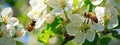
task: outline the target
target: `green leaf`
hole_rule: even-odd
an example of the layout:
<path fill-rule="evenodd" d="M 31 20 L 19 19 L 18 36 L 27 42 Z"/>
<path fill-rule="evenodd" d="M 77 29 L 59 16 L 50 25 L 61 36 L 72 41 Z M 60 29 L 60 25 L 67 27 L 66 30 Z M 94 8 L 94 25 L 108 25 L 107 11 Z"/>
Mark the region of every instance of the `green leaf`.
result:
<path fill-rule="evenodd" d="M 16 41 L 16 45 L 24 45 L 22 42 Z"/>
<path fill-rule="evenodd" d="M 92 12 L 93 8 L 94 10 L 94 5 L 92 4 L 90 0 L 84 0 L 84 4 L 83 7 L 87 7 L 89 4 L 90 9 L 89 7 L 89 12 Z"/>
<path fill-rule="evenodd" d="M 42 34 L 39 35 L 38 38 L 39 41 L 45 44 L 48 44 L 48 42 L 51 36 L 55 34 L 51 31 L 51 27 L 50 27 L 47 29 L 43 30 Z"/>
<path fill-rule="evenodd" d="M 68 41 L 65 45 L 78 45 L 76 43 L 72 41 Z"/>
<path fill-rule="evenodd" d="M 5 0 L 5 2 L 7 2 L 10 6 L 14 6 L 16 4 L 16 0 Z"/>
<path fill-rule="evenodd" d="M 84 4 L 83 7 L 88 7 L 86 6 L 90 4 L 90 0 L 84 0 Z"/>
<path fill-rule="evenodd" d="M 99 40 L 101 41 L 97 43 L 99 44 L 97 45 L 108 45 L 111 40 L 109 37 L 105 37 Z"/>
<path fill-rule="evenodd" d="M 91 13 L 94 8 L 94 5 L 90 3 L 89 13 L 90 11 Z"/>
<path fill-rule="evenodd" d="M 61 25 L 63 21 L 62 18 L 58 17 L 55 17 L 55 19 L 53 23 L 51 24 L 47 24 L 47 29 L 51 28 L 51 32 L 52 31 L 56 34 L 62 34 L 61 28 L 60 27 L 60 23 Z"/>
<path fill-rule="evenodd" d="M 26 26 L 28 24 L 29 20 L 29 19 L 27 15 L 22 15 L 24 14 L 20 15 L 17 17 L 19 20 L 19 22 L 23 24 L 23 26 Z"/>
<path fill-rule="evenodd" d="M 112 36 L 118 39 L 120 39 L 120 35 L 116 32 L 118 31 L 112 31 Z"/>

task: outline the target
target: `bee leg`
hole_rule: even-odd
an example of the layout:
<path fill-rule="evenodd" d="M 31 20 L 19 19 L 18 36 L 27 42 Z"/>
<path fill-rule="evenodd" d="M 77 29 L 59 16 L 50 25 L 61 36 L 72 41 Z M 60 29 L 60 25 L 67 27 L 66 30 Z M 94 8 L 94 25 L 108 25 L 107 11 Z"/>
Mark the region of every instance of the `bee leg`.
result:
<path fill-rule="evenodd" d="M 89 19 L 87 19 L 87 25 L 89 23 Z"/>
<path fill-rule="evenodd" d="M 86 23 L 86 19 L 87 20 L 86 18 L 83 23 Z"/>

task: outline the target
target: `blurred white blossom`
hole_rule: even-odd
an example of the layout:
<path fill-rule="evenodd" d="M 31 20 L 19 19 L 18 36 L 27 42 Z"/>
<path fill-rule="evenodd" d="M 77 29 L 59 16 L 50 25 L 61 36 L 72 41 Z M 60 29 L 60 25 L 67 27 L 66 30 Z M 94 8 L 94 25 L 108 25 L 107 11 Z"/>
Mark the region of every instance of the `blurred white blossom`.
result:
<path fill-rule="evenodd" d="M 2 18 L 3 20 L 6 24 L 3 23 L 0 27 L 0 29 L 3 33 L 3 36 L 7 37 L 11 37 L 11 38 L 15 36 L 15 35 L 18 36 L 18 35 L 15 34 L 19 34 L 19 36 L 22 36 L 25 34 L 25 30 L 22 30 L 25 28 L 23 26 L 19 24 L 19 20 L 15 17 L 12 17 L 13 13 L 13 11 L 11 7 L 7 7 L 3 9 L 1 13 L 2 14 Z M 23 32 L 19 33 L 18 33 L 18 30 Z M 22 35 L 20 35 L 20 34 L 21 34 Z"/>
<path fill-rule="evenodd" d="M 3 10 L 1 12 L 2 17 L 9 16 L 7 17 L 12 17 L 13 15 L 13 11 L 11 7 L 5 7 L 7 8 L 3 8 Z"/>
<path fill-rule="evenodd" d="M 1 12 L 2 18 L 4 22 L 7 22 L 9 18 L 13 16 L 13 11 L 11 7 L 8 7 L 4 8 Z"/>

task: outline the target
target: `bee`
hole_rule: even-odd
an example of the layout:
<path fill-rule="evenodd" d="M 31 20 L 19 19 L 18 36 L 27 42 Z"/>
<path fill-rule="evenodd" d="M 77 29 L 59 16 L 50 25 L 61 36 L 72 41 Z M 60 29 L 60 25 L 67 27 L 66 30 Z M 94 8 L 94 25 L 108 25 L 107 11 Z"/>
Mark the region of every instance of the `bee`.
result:
<path fill-rule="evenodd" d="M 96 22 L 94 23 L 98 23 L 98 20 L 95 13 L 91 12 L 85 12 L 84 17 L 91 19 L 91 21 Z"/>
<path fill-rule="evenodd" d="M 31 20 L 27 26 L 26 28 L 29 32 L 33 31 L 34 27 L 35 27 L 36 21 L 35 20 Z"/>

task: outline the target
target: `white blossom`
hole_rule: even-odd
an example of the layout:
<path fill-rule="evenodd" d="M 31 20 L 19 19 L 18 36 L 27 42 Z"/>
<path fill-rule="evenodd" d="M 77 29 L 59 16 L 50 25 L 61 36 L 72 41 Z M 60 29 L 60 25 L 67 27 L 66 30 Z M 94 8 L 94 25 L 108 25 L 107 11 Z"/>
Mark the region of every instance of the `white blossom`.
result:
<path fill-rule="evenodd" d="M 34 19 L 36 21 L 35 28 L 36 29 L 40 28 L 45 21 L 45 16 L 47 11 L 46 10 L 47 5 L 43 4 L 46 2 L 43 0 L 30 0 L 29 2 L 32 8 L 33 9 L 29 12 L 28 12 L 27 16 L 31 19 Z"/>
<path fill-rule="evenodd" d="M 95 36 L 95 32 L 92 26 L 92 23 L 86 24 L 88 25 L 83 24 L 85 19 L 81 16 L 79 14 L 75 14 L 73 15 L 69 15 L 68 18 L 70 19 L 71 23 L 70 23 L 66 26 L 66 30 L 69 35 L 72 35 L 76 37 L 73 39 L 76 43 L 84 43 L 85 42 L 85 38 L 86 39 L 91 42 L 94 40 Z M 86 33 L 84 28 L 86 27 L 90 27 L 91 28 L 85 30 L 87 30 Z"/>
<path fill-rule="evenodd" d="M 80 24 L 81 26 L 84 21 L 84 18 L 79 16 L 79 14 L 73 14 L 75 15 L 70 15 L 67 17 L 71 20 L 71 24 L 70 22 L 66 27 L 66 32 L 67 30 L 68 34 L 72 35 L 76 35 L 76 33 L 80 31 L 79 30 Z M 78 22 L 78 20 L 79 20 L 79 21 Z"/>
<path fill-rule="evenodd" d="M 19 21 L 16 17 L 12 17 L 13 13 L 12 8 L 11 7 L 7 7 L 3 9 L 1 13 L 2 15 L 2 17 L 3 21 L 7 24 L 2 24 L 2 26 L 0 26 L 0 28 L 3 33 L 3 37 L 13 37 L 17 34 L 16 33 L 18 34 L 18 30 L 22 30 L 24 30 L 23 31 L 21 31 L 25 33 L 23 33 L 20 35 L 23 36 L 22 34 L 26 33 L 24 32 L 25 30 L 22 29 L 24 29 L 24 27 L 20 27 L 23 25 L 19 25 Z"/>

